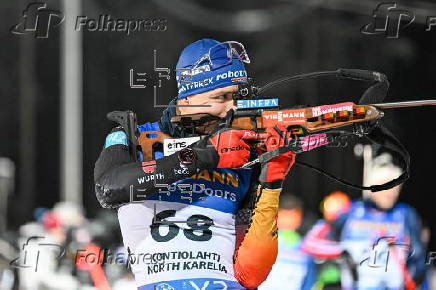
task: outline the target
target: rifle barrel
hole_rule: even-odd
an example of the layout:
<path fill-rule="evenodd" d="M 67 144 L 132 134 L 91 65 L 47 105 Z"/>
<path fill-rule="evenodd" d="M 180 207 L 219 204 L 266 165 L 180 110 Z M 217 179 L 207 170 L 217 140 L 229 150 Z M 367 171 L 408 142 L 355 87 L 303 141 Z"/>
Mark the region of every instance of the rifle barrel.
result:
<path fill-rule="evenodd" d="M 408 107 L 414 107 L 423 106 L 436 105 L 436 100 L 420 100 L 416 101 L 409 101 L 399 102 L 385 103 L 373 104 L 369 105 L 372 106 L 383 109 L 397 108 Z"/>

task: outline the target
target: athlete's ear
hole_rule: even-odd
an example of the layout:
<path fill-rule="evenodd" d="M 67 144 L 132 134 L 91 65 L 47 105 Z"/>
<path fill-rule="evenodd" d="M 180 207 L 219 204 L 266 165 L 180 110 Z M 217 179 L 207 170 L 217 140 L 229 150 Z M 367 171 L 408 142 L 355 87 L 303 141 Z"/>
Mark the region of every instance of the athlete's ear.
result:
<path fill-rule="evenodd" d="M 188 98 L 184 98 L 182 99 L 178 99 L 176 103 L 178 104 L 176 105 L 189 105 L 190 101 L 189 103 Z M 177 107 L 176 110 L 177 115 L 182 115 L 186 114 L 186 110 L 185 109 L 187 108 L 183 107 Z"/>

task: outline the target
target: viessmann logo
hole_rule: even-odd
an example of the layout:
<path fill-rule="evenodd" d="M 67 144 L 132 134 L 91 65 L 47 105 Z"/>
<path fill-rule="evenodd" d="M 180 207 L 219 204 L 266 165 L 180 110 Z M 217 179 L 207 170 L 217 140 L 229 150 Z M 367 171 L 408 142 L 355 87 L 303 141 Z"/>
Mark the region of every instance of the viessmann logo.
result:
<path fill-rule="evenodd" d="M 268 120 L 275 120 L 282 121 L 288 119 L 300 118 L 304 118 L 305 116 L 305 112 L 284 112 L 280 111 L 273 114 L 265 114 L 265 118 Z"/>
<path fill-rule="evenodd" d="M 292 110 L 270 111 L 263 111 L 262 114 L 262 119 L 264 123 L 265 126 L 273 126 L 277 124 L 277 123 L 281 123 L 284 125 L 296 124 L 300 124 L 305 122 L 305 109 L 292 109 Z"/>

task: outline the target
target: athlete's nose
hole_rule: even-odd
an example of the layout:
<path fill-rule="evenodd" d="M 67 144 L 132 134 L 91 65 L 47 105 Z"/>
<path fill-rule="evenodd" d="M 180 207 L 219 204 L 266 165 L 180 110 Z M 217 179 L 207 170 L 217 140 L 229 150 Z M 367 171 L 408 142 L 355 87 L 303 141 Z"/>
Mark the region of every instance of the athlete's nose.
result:
<path fill-rule="evenodd" d="M 232 99 L 232 100 L 228 102 L 228 106 L 227 110 L 228 112 L 231 108 L 232 109 L 236 110 L 237 106 L 236 105 L 236 101 Z"/>

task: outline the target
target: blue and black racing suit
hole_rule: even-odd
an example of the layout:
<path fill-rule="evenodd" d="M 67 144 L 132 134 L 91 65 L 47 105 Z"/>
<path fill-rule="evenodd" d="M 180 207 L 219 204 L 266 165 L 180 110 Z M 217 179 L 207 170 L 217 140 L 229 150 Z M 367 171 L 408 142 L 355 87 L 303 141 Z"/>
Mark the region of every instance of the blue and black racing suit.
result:
<path fill-rule="evenodd" d="M 387 289 L 411 289 L 422 280 L 425 274 L 425 248 L 420 238 L 421 230 L 420 220 L 415 210 L 411 207 L 403 203 L 398 203 L 392 208 L 388 210 L 379 209 L 371 200 L 354 202 L 351 208 L 348 212 L 341 215 L 332 223 L 320 222 L 308 234 L 303 244 L 303 250 L 319 258 L 336 258 L 340 257 L 343 261 L 342 276 L 341 281 L 343 289 L 370 289 L 374 290 Z"/>

